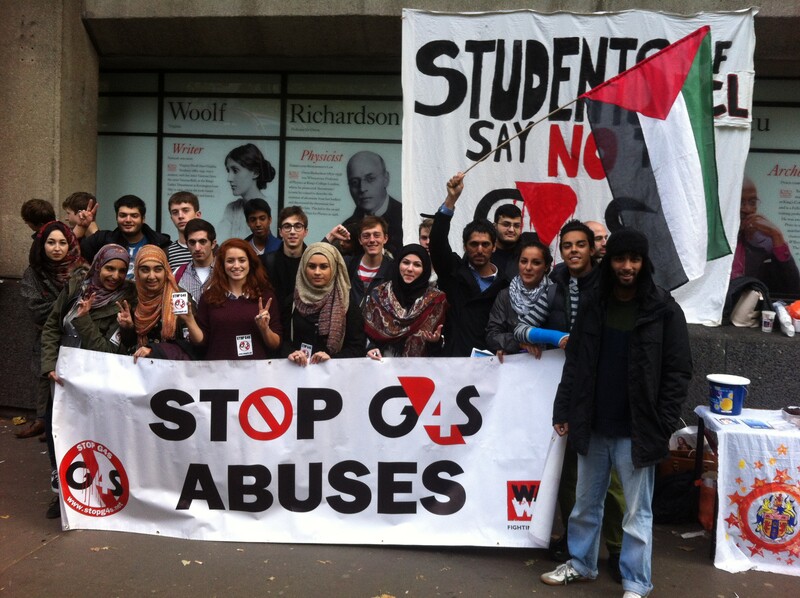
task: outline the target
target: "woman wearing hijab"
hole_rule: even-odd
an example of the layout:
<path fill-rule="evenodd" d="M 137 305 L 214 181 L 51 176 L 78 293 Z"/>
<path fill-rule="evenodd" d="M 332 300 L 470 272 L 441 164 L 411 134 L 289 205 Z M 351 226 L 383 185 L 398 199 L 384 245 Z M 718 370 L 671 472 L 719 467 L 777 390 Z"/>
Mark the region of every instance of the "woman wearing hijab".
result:
<path fill-rule="evenodd" d="M 408 244 L 400 250 L 395 260 L 390 280 L 376 287 L 365 302 L 364 311 L 365 331 L 370 343 L 367 355 L 376 360 L 385 357 L 422 357 L 436 352 L 440 347 L 447 303 L 445 293 L 428 285 L 432 269 L 430 258 L 425 248 L 417 244 Z"/>
<path fill-rule="evenodd" d="M 55 371 L 60 346 L 77 347 L 94 351 L 113 353 L 124 353 L 125 348 L 120 341 L 118 315 L 120 301 L 135 301 L 134 287 L 126 278 L 130 259 L 127 250 L 119 245 L 109 244 L 100 249 L 89 268 L 79 267 L 74 270 L 59 294 L 43 327 L 42 340 L 41 375 L 58 384 L 64 384 Z M 51 457 L 51 488 L 58 493 L 58 477 L 54 458 Z M 59 517 L 59 504 L 57 498 L 48 507 L 47 518 Z M 51 429 L 47 425 L 48 450 L 54 455 Z M 50 423 L 52 416 L 52 400 L 45 418 Z"/>
<path fill-rule="evenodd" d="M 125 353 L 125 348 L 119 340 L 118 303 L 122 301 L 134 302 L 135 296 L 133 284 L 125 280 L 130 259 L 127 250 L 118 245 L 110 244 L 103 247 L 95 257 L 88 271 L 82 268 L 76 270 L 60 293 L 44 326 L 42 334 L 42 354 L 41 373 L 52 381 L 62 384 L 55 371 L 58 353 L 60 346 L 80 347 L 89 350 L 112 353 Z"/>
<path fill-rule="evenodd" d="M 28 309 L 36 327 L 36 338 L 33 343 L 32 360 L 32 370 L 37 381 L 36 390 L 36 419 L 21 428 L 15 433 L 18 438 L 28 438 L 42 434 L 45 429 L 45 416 L 50 395 L 49 381 L 40 376 L 41 356 L 41 332 L 56 299 L 75 268 L 84 264 L 80 251 L 79 243 L 68 226 L 63 222 L 53 221 L 44 225 L 35 236 L 29 255 L 29 266 L 23 274 L 21 282 L 21 295 L 26 300 Z"/>
<path fill-rule="evenodd" d="M 134 267 L 137 303 L 133 312 L 125 301 L 121 303 L 120 324 L 122 331 L 122 342 L 133 354 L 135 362 L 139 357 L 150 357 L 160 359 L 188 360 L 192 358 L 191 345 L 184 334 L 185 325 L 179 323 L 173 309 L 172 294 L 184 291 L 178 286 L 170 269 L 167 257 L 163 250 L 154 245 L 145 245 L 137 254 Z"/>
<path fill-rule="evenodd" d="M 343 258 L 335 247 L 327 243 L 315 243 L 310 245 L 302 255 L 297 275 L 293 301 L 288 307 L 291 312 L 285 314 L 284 320 L 288 329 L 284 337 L 283 352 L 291 362 L 304 366 L 323 362 L 332 358 L 363 357 L 365 352 L 365 341 L 362 316 L 357 306 L 350 303 L 350 283 Z"/>
<path fill-rule="evenodd" d="M 278 355 L 281 344 L 282 329 L 279 308 L 273 290 L 263 266 L 251 245 L 240 239 L 228 239 L 219 248 L 209 285 L 199 301 L 196 318 L 191 312 L 181 317 L 189 331 L 189 337 L 193 345 L 203 348 L 205 352 L 204 360 L 268 359 Z"/>

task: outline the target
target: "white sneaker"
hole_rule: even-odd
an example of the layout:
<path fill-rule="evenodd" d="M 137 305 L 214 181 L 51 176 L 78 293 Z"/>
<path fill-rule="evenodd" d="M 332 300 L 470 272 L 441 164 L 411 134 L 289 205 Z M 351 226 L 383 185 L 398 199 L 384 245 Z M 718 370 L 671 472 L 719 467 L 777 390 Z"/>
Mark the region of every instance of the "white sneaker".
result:
<path fill-rule="evenodd" d="M 623 595 L 623 598 L 644 598 L 644 596 L 640 594 L 636 593 L 632 591 L 625 591 Z"/>
<path fill-rule="evenodd" d="M 570 561 L 569 561 L 560 565 L 554 570 L 550 572 L 542 574 L 540 578 L 542 582 L 548 585 L 566 585 L 573 582 L 580 581 L 591 581 L 594 579 L 580 575 L 572 566 Z"/>

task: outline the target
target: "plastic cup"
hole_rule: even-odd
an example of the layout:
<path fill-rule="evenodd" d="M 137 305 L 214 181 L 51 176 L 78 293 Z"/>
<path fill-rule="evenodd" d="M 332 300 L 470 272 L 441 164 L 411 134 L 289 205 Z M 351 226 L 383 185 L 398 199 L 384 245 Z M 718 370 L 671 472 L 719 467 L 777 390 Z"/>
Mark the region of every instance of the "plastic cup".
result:
<path fill-rule="evenodd" d="M 772 332 L 773 329 L 776 312 L 766 310 L 762 310 L 761 314 L 762 316 L 762 327 L 761 325 L 762 332 Z"/>

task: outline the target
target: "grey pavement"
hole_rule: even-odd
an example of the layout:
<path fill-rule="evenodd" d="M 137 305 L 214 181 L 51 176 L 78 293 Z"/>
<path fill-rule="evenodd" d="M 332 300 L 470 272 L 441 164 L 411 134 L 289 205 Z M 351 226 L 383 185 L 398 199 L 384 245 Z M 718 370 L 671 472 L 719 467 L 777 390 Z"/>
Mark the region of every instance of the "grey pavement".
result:
<path fill-rule="evenodd" d="M 49 469 L 45 445 L 34 438 L 21 440 L 13 436 L 12 412 L 6 410 L 0 418 L 0 597 L 120 597 L 131 596 L 210 597 L 214 596 L 357 597 L 412 597 L 622 596 L 622 589 L 606 574 L 604 556 L 597 581 L 552 588 L 541 583 L 538 575 L 555 567 L 545 551 L 528 549 L 277 544 L 205 542 L 126 533 L 93 531 L 62 531 L 59 520 L 49 520 L 43 515 L 53 495 L 49 489 Z M 798 578 L 758 572 L 731 574 L 714 568 L 709 556 L 710 539 L 703 537 L 684 539 L 679 534 L 701 530 L 700 525 L 655 526 L 652 597 L 707 597 L 716 598 L 785 597 L 798 595 Z"/>

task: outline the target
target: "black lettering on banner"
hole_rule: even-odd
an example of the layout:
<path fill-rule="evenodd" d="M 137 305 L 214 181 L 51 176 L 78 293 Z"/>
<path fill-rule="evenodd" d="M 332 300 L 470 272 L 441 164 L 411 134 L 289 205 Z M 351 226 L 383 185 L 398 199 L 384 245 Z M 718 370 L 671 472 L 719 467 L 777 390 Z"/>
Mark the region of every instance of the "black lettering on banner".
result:
<path fill-rule="evenodd" d="M 91 472 L 86 467 L 85 461 L 76 461 L 67 468 L 66 480 L 69 487 L 75 490 L 84 490 L 91 486 L 93 479 Z M 83 481 L 77 481 L 74 477 L 75 472 L 80 469 L 86 470 L 83 477 Z"/>
<path fill-rule="evenodd" d="M 176 509 L 181 510 L 189 509 L 193 500 L 201 500 L 206 502 L 210 510 L 224 510 L 225 508 L 221 497 L 218 491 L 210 470 L 208 464 L 201 464 L 193 463 L 188 466 L 187 472 Z"/>
<path fill-rule="evenodd" d="M 478 120 L 471 125 L 469 129 L 469 134 L 472 139 L 480 144 L 480 151 L 466 150 L 466 157 L 471 160 L 476 161 L 484 157 L 486 154 L 490 152 L 493 146 L 482 133 L 482 129 L 487 128 L 491 130 L 495 127 L 491 121 L 483 120 Z"/>
<path fill-rule="evenodd" d="M 200 390 L 199 397 L 200 402 L 211 402 L 210 431 L 210 439 L 212 442 L 227 441 L 227 404 L 238 402 L 239 398 L 238 390 L 232 389 L 213 389 L 209 390 Z"/>
<path fill-rule="evenodd" d="M 600 37 L 597 52 L 597 59 L 593 63 L 591 50 L 586 39 L 582 39 L 582 44 L 581 61 L 579 74 L 577 95 L 580 96 L 588 90 L 604 82 L 606 78 L 606 71 L 609 37 Z M 583 122 L 583 115 L 585 106 L 583 102 L 577 102 L 575 109 L 575 115 L 574 122 L 578 123 Z"/>
<path fill-rule="evenodd" d="M 428 490 L 437 494 L 447 497 L 448 501 L 440 501 L 434 496 L 428 496 L 420 499 L 421 505 L 430 512 L 437 515 L 450 515 L 459 511 L 464 505 L 466 501 L 466 491 L 462 485 L 452 479 L 442 478 L 443 473 L 451 477 L 465 473 L 459 464 L 445 460 L 432 463 L 425 468 L 422 477 L 423 486 Z"/>
<path fill-rule="evenodd" d="M 525 501 L 530 503 L 535 502 L 538 496 L 539 486 L 538 482 L 531 484 L 511 484 L 511 488 L 514 498 L 517 502 L 521 502 Z"/>
<path fill-rule="evenodd" d="M 400 410 L 403 420 L 398 424 L 393 426 L 386 422 L 383 416 L 383 407 L 388 401 L 398 398 L 409 399 L 402 386 L 398 385 L 384 388 L 375 394 L 369 406 L 369 418 L 372 425 L 375 430 L 382 435 L 388 438 L 399 438 L 411 432 L 414 428 L 418 420 L 418 416 L 410 403 L 406 405 Z"/>
<path fill-rule="evenodd" d="M 465 43 L 465 51 L 473 54 L 473 62 L 471 86 L 472 88 L 470 99 L 470 118 L 480 118 L 480 100 L 482 85 L 483 61 L 483 55 L 488 52 L 494 52 L 496 47 L 496 40 L 467 40 Z"/>
<path fill-rule="evenodd" d="M 382 514 L 416 514 L 416 501 L 399 501 L 395 499 L 395 494 L 407 494 L 412 492 L 413 486 L 410 480 L 398 480 L 394 477 L 399 474 L 415 474 L 417 470 L 417 464 L 412 462 L 378 462 L 378 498 L 377 513 Z"/>
<path fill-rule="evenodd" d="M 617 69 L 617 73 L 620 73 L 628 69 L 628 53 L 636 49 L 639 41 L 635 38 L 629 38 L 610 38 L 609 45 L 610 50 L 619 51 L 619 59 Z"/>
<path fill-rule="evenodd" d="M 177 425 L 173 429 L 160 422 L 149 424 L 150 429 L 161 439 L 169 441 L 181 441 L 190 438 L 196 430 L 196 421 L 193 414 L 168 404 L 174 402 L 181 406 L 187 405 L 194 402 L 193 398 L 186 392 L 175 389 L 167 389 L 155 393 L 149 402 L 153 414 L 165 421 Z"/>
<path fill-rule="evenodd" d="M 517 112 L 517 107 L 521 82 L 522 52 L 522 40 L 513 40 L 512 63 L 508 84 L 508 88 L 504 89 L 503 82 L 505 67 L 505 40 L 498 40 L 494 74 L 490 104 L 490 115 L 496 120 L 510 120 L 514 118 Z"/>
<path fill-rule="evenodd" d="M 523 120 L 531 119 L 539 112 L 547 96 L 549 72 L 548 50 L 541 42 L 534 40 L 527 40 L 525 58 L 525 75 L 521 116 Z"/>
<path fill-rule="evenodd" d="M 729 73 L 727 76 L 727 86 L 728 112 L 730 116 L 735 117 L 748 118 L 749 114 L 749 110 L 745 108 L 740 108 L 738 102 L 738 90 L 739 86 L 738 75 L 737 73 Z"/>
<path fill-rule="evenodd" d="M 712 70 L 713 74 L 719 74 L 722 62 L 727 61 L 727 56 L 726 51 L 732 47 L 732 41 L 718 41 L 714 43 L 714 54 Z"/>
<path fill-rule="evenodd" d="M 346 514 L 353 514 L 361 512 L 367 509 L 371 501 L 371 492 L 369 487 L 366 483 L 348 476 L 349 473 L 357 477 L 363 477 L 370 473 L 369 469 L 363 464 L 354 460 L 348 460 L 335 464 L 328 473 L 328 482 L 333 489 L 347 495 L 352 496 L 354 500 L 346 500 L 340 495 L 327 496 L 326 501 L 331 508 L 339 513 Z"/>
<path fill-rule="evenodd" d="M 278 499 L 281 506 L 288 511 L 304 513 L 312 511 L 320 505 L 322 498 L 322 462 L 308 463 L 309 470 L 308 483 L 308 496 L 304 499 L 297 498 L 296 464 L 290 463 L 283 463 L 278 465 Z"/>
<path fill-rule="evenodd" d="M 266 489 L 272 480 L 272 475 L 266 466 L 259 464 L 251 465 L 228 465 L 228 481 L 229 507 L 230 511 L 259 512 L 266 511 L 273 503 L 273 495 Z M 245 497 L 254 497 L 254 500 L 245 501 Z M 251 483 L 245 483 L 245 479 L 252 479 Z"/>
<path fill-rule="evenodd" d="M 325 388 L 297 388 L 297 440 L 314 439 L 314 424 L 319 421 L 325 421 L 334 419 L 342 411 L 343 403 L 341 394 L 334 390 Z M 315 403 L 317 400 L 325 402 L 323 409 L 315 409 Z"/>
<path fill-rule="evenodd" d="M 109 478 L 113 486 L 111 493 L 114 497 L 121 497 L 124 491 L 121 482 L 121 477 L 120 473 L 116 470 L 112 470 L 109 474 Z"/>
<path fill-rule="evenodd" d="M 479 410 L 471 403 L 471 399 L 480 397 L 479 393 L 474 385 L 463 387 L 458 393 L 456 399 L 456 404 L 462 412 L 467 418 L 467 422 L 457 426 L 462 436 L 467 437 L 475 434 L 482 428 L 482 416 Z"/>
<path fill-rule="evenodd" d="M 435 64 L 435 60 L 441 56 L 447 56 L 454 59 L 460 51 L 454 41 L 446 40 L 435 40 L 424 45 L 417 51 L 416 60 L 416 66 L 420 73 L 433 77 L 442 77 L 447 80 L 449 87 L 447 96 L 441 104 L 435 105 L 427 105 L 415 100 L 415 112 L 427 116 L 439 116 L 450 113 L 459 107 L 465 99 L 467 91 L 467 80 L 463 73 L 453 68 L 440 67 Z"/>
<path fill-rule="evenodd" d="M 554 38 L 553 43 L 553 69 L 552 74 L 549 112 L 555 112 L 550 116 L 550 120 L 557 121 L 570 121 L 573 110 L 566 108 L 555 111 L 560 106 L 559 95 L 561 83 L 569 83 L 571 68 L 563 65 L 565 56 L 577 55 L 580 49 L 579 38 L 575 37 L 568 38 Z"/>
<path fill-rule="evenodd" d="M 641 45 L 637 53 L 636 60 L 637 63 L 647 58 L 649 54 L 654 54 L 670 45 L 669 40 L 662 38 L 656 38 L 647 41 Z"/>

